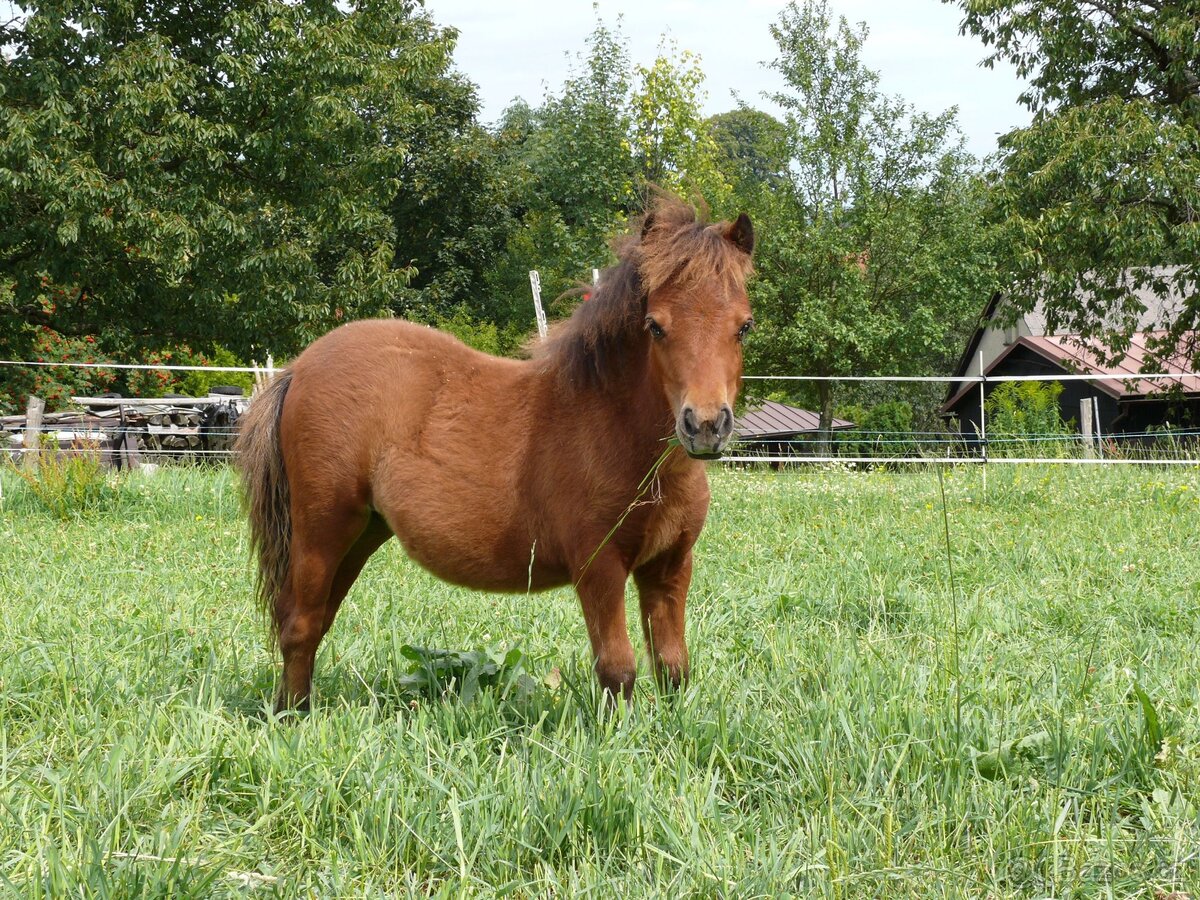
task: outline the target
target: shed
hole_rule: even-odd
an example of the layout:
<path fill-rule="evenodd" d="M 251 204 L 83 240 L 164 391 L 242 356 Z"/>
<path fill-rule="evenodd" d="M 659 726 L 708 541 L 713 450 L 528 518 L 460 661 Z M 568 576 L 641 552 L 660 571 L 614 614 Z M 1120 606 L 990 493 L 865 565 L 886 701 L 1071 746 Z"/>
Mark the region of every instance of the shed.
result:
<path fill-rule="evenodd" d="M 1099 431 L 1108 434 L 1139 434 L 1152 427 L 1183 424 L 1200 425 L 1200 378 L 1190 374 L 1196 362 L 1183 350 L 1161 367 L 1163 373 L 1178 373 L 1173 378 L 1150 380 L 1138 377 L 1149 355 L 1149 347 L 1165 333 L 1146 327 L 1161 317 L 1165 305 L 1178 303 L 1177 297 L 1161 299 L 1146 291 L 1141 324 L 1147 329 L 1133 333 L 1128 351 L 1120 363 L 1111 365 L 1102 361 L 1108 350 L 1075 334 L 1051 332 L 1040 307 L 1008 324 L 1002 314 L 1003 294 L 992 296 L 953 374 L 957 376 L 981 374 L 985 376 L 1095 374 L 1113 376 L 1105 379 L 1065 381 L 1059 398 L 1060 414 L 1065 421 L 1079 420 L 1081 399 L 1094 400 Z M 978 382 L 952 382 L 940 412 L 945 419 L 956 418 L 963 438 L 972 443 L 977 437 L 981 424 L 980 393 Z M 998 385 L 986 384 L 985 397 Z"/>
<path fill-rule="evenodd" d="M 801 455 L 801 449 L 795 443 L 804 438 L 817 435 L 819 431 L 819 415 L 815 412 L 772 401 L 768 401 L 747 409 L 736 419 L 735 430 L 741 447 L 749 451 L 765 452 L 769 455 Z M 843 431 L 854 428 L 855 424 L 845 420 L 833 418 L 832 431 Z"/>

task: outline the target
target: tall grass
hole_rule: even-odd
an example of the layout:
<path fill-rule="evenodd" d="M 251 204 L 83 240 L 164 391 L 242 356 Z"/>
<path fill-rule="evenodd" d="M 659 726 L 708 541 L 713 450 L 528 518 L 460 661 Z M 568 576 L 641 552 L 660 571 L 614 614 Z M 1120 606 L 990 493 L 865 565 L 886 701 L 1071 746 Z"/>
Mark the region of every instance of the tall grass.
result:
<path fill-rule="evenodd" d="M 314 713 L 288 726 L 266 713 L 277 670 L 258 628 L 234 482 L 227 472 L 178 471 L 124 481 L 112 510 L 55 528 L 7 471 L 0 525 L 0 579 L 7 599 L 0 634 L 0 882 L 13 896 L 505 896 L 1146 897 L 1199 892 L 1200 672 L 1193 659 L 1200 625 L 1200 470 L 1078 470 L 1065 467 L 994 468 L 985 497 L 976 469 L 947 472 L 945 518 L 935 473 L 714 472 L 713 509 L 699 548 L 688 618 L 694 681 L 673 703 L 657 697 L 645 663 L 634 709 L 610 715 L 593 686 L 582 619 L 571 591 L 499 596 L 453 589 L 424 574 L 390 544 L 369 564 L 319 654 Z M 502 648 L 520 647 L 524 690 L 481 679 L 469 698 L 431 682 L 413 691 L 414 655 L 405 645 L 445 648 L 465 666 L 510 660 Z M 958 639 L 945 545 L 948 526 L 957 591 Z"/>

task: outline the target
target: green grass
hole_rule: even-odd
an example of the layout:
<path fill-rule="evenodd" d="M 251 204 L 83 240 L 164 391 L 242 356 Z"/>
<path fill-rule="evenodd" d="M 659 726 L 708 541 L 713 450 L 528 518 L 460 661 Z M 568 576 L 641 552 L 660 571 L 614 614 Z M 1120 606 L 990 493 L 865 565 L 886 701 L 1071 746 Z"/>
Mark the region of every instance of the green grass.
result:
<path fill-rule="evenodd" d="M 277 675 L 255 612 L 235 484 L 228 472 L 177 471 L 125 482 L 103 508 L 65 523 L 48 515 L 11 472 L 0 473 L 0 877 L 0 891 L 17 896 L 505 896 L 1148 897 L 1175 890 L 1200 895 L 1200 531 L 1200 469 L 991 468 L 985 495 L 979 468 L 948 471 L 945 490 L 958 598 L 951 596 L 937 474 L 714 472 L 714 507 L 700 545 L 689 613 L 694 682 L 679 700 L 658 699 L 644 676 L 632 712 L 602 715 L 591 681 L 585 631 L 571 592 L 505 597 L 449 588 L 420 571 L 392 544 L 372 560 L 320 651 L 313 715 L 291 726 L 264 714 Z M 520 695 L 482 686 L 471 701 L 408 694 L 408 644 L 463 650 L 515 645 L 538 687 Z M 541 682 L 557 666 L 563 679 L 555 689 Z"/>

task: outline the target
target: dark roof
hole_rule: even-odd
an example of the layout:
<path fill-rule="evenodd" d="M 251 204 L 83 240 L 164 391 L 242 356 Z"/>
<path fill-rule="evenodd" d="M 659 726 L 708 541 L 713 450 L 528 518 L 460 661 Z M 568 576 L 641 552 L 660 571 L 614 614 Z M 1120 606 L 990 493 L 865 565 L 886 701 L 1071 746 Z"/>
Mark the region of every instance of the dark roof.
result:
<path fill-rule="evenodd" d="M 1200 377 L 1191 373 L 1191 365 L 1184 354 L 1179 355 L 1166 364 L 1156 363 L 1154 367 L 1163 374 L 1172 374 L 1176 377 L 1149 380 L 1138 377 L 1150 354 L 1149 345 L 1166 334 L 1161 330 L 1134 333 L 1124 359 L 1114 365 L 1103 364 L 1095 352 L 1087 348 L 1076 335 L 1024 336 L 1017 339 L 986 368 L 985 374 L 990 375 L 1003 364 L 1009 355 L 1019 347 L 1026 348 L 1060 369 L 1066 374 L 1113 374 L 1113 378 L 1087 382 L 1117 400 L 1135 399 L 1177 388 L 1187 394 L 1200 394 Z M 969 392 L 977 389 L 977 382 L 959 383 L 953 396 L 943 404 L 941 412 L 946 413 Z"/>
<path fill-rule="evenodd" d="M 782 438 L 799 434 L 815 433 L 819 432 L 819 415 L 814 412 L 771 401 L 767 401 L 760 405 L 746 410 L 737 420 L 735 429 L 739 437 L 743 440 Z M 854 423 L 835 418 L 832 422 L 832 430 L 844 430 L 854 428 Z"/>

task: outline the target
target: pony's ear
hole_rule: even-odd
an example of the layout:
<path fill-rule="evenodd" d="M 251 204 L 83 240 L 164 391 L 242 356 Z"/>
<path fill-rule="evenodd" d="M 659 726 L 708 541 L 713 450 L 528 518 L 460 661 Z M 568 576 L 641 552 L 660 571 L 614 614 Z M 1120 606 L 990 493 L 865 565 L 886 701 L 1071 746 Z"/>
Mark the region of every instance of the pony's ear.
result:
<path fill-rule="evenodd" d="M 734 222 L 730 224 L 725 233 L 725 237 L 746 254 L 751 256 L 755 240 L 754 229 L 749 216 L 745 213 L 741 213 Z"/>

